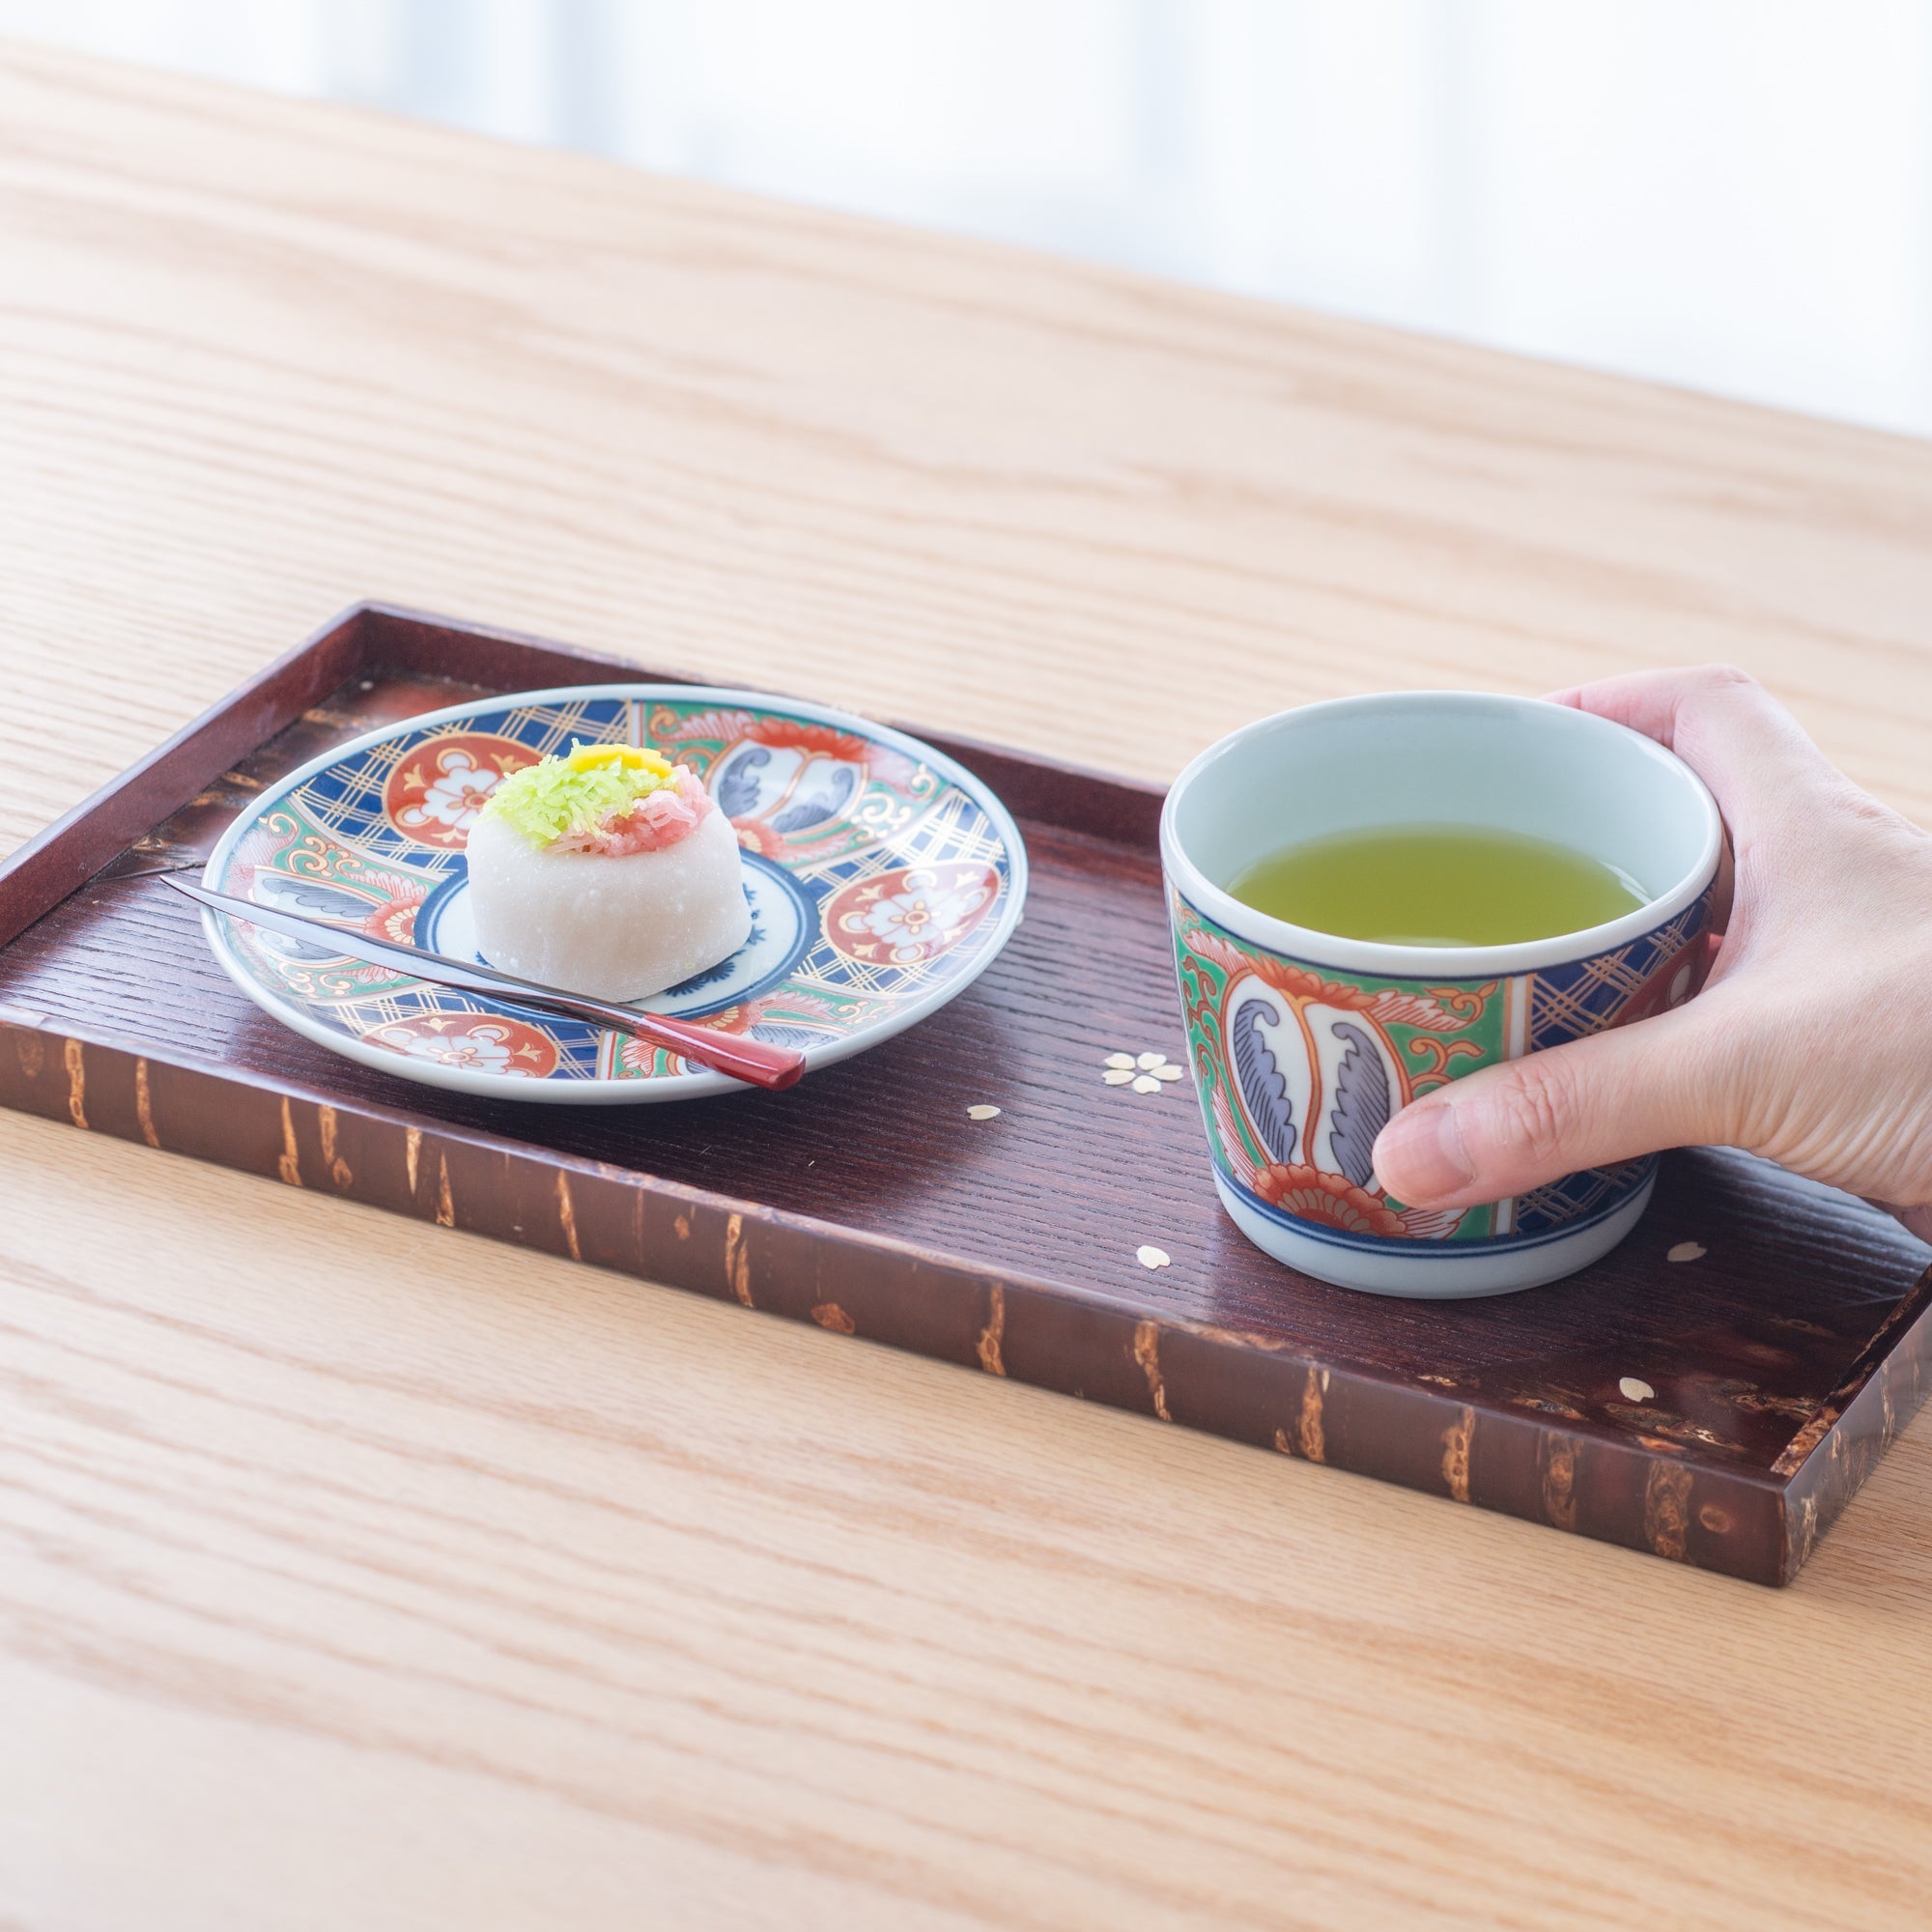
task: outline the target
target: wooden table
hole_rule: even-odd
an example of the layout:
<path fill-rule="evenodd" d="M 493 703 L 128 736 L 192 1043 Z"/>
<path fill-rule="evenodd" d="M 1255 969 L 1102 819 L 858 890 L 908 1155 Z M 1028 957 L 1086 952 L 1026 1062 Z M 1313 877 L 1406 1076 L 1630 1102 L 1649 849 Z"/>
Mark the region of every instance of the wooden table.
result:
<path fill-rule="evenodd" d="M 0 1122 L 0 1927 L 638 1926 L 1890 1926 L 1932 1916 L 1932 1426 L 1913 1426 L 1790 1591 L 1772 1592 L 3 1113 Z M 1920 818 L 1932 815 L 1932 448 L 330 110 L 16 49 L 0 58 L 0 845 L 11 846 L 339 606 L 371 593 L 1160 777 L 1236 722 L 1305 697 L 1415 683 L 1535 689 L 1625 668 L 1725 655 L 1764 675 L 1856 776 Z"/>

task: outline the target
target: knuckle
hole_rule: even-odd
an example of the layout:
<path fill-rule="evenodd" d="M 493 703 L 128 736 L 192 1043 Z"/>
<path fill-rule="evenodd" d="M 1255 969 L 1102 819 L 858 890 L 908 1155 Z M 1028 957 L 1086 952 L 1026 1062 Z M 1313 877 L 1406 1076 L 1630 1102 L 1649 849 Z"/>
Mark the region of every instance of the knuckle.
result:
<path fill-rule="evenodd" d="M 1825 789 L 1823 802 L 1841 819 L 1852 826 L 1879 828 L 1891 835 L 1902 835 L 1909 844 L 1925 836 L 1909 820 L 1842 775 L 1833 772 Z"/>
<path fill-rule="evenodd" d="M 1511 1149 L 1538 1163 L 1561 1158 L 1577 1118 L 1576 1079 L 1569 1063 L 1561 1054 L 1536 1054 L 1511 1065 L 1511 1077 L 1498 1083 L 1492 1099 L 1497 1137 Z"/>
<path fill-rule="evenodd" d="M 1760 682 L 1749 672 L 1737 665 L 1726 662 L 1717 662 L 1697 667 L 1691 680 L 1700 692 L 1714 696 L 1744 690 L 1756 690 Z"/>

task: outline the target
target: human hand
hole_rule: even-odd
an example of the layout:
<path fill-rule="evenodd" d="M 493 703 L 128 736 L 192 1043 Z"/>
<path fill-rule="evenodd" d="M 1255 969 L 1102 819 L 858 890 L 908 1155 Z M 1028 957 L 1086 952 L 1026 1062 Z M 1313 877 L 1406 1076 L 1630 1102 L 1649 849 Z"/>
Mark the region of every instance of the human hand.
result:
<path fill-rule="evenodd" d="M 1459 1207 L 1515 1196 L 1561 1176 L 1685 1144 L 1734 1145 L 1890 1208 L 1918 1237 L 1932 1241 L 1932 836 L 1872 798 L 1829 763 L 1787 711 L 1747 674 L 1725 666 L 1617 677 L 1556 695 L 1555 699 L 1629 725 L 1675 751 L 1711 787 L 1729 832 L 1732 865 L 1721 873 L 1712 920 L 1716 956 L 1706 988 L 1681 1009 L 1474 1073 L 1411 1104 L 1383 1128 L 1375 1148 L 1376 1175 L 1391 1196 L 1411 1207 Z"/>

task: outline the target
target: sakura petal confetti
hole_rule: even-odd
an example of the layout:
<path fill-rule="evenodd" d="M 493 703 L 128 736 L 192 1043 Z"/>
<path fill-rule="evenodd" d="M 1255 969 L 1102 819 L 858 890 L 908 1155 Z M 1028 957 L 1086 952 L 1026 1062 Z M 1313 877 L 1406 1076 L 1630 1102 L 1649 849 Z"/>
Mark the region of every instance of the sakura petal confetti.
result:
<path fill-rule="evenodd" d="M 1684 1241 L 1674 1245 L 1667 1251 L 1666 1260 L 1672 1263 L 1685 1263 L 1699 1260 L 1707 1254 L 1706 1246 L 1694 1241 Z"/>
<path fill-rule="evenodd" d="M 1631 1402 L 1647 1402 L 1654 1399 L 1656 1392 L 1651 1385 L 1637 1378 L 1626 1377 L 1620 1379 L 1618 1386 L 1624 1397 Z"/>
<path fill-rule="evenodd" d="M 1154 1270 L 1171 1265 L 1171 1258 L 1168 1253 L 1157 1246 L 1143 1244 L 1137 1250 L 1137 1260 L 1144 1268 Z"/>
<path fill-rule="evenodd" d="M 1185 1078 L 1185 1067 L 1170 1062 L 1164 1053 L 1151 1049 L 1135 1055 L 1121 1051 L 1109 1055 L 1103 1063 L 1102 1081 L 1109 1086 L 1128 1086 L 1135 1094 L 1148 1094 L 1161 1092 L 1165 1086 Z"/>
<path fill-rule="evenodd" d="M 995 1105 L 981 1103 L 970 1106 L 966 1109 L 969 1119 L 978 1122 L 989 1121 L 1000 1117 L 1002 1109 Z"/>

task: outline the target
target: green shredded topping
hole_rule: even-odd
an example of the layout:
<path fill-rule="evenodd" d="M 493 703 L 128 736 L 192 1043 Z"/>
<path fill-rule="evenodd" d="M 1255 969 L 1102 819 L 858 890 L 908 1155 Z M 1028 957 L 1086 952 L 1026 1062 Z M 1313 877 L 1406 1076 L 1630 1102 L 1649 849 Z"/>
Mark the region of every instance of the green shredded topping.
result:
<path fill-rule="evenodd" d="M 569 834 L 595 834 L 611 816 L 674 781 L 646 768 L 603 764 L 582 768 L 573 767 L 563 756 L 551 755 L 505 778 L 490 794 L 482 813 L 498 817 L 541 850 Z"/>

